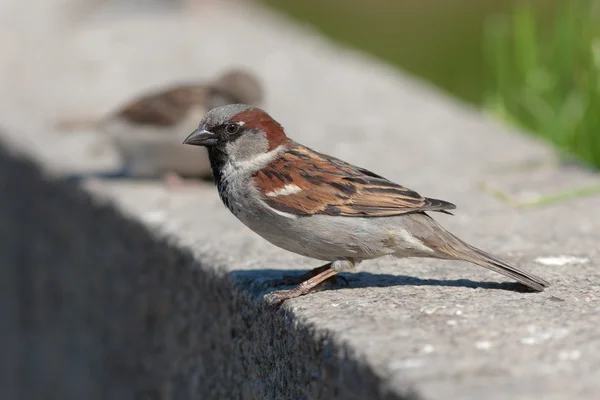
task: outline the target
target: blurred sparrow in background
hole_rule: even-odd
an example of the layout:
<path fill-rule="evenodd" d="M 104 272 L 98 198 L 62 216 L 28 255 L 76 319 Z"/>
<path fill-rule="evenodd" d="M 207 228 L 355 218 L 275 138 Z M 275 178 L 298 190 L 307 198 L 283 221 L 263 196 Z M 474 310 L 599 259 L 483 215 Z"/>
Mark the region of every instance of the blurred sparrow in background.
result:
<path fill-rule="evenodd" d="M 196 84 L 179 84 L 143 95 L 126 104 L 99 121 L 62 121 L 57 124 L 60 129 L 74 130 L 91 126 L 108 134 L 123 160 L 123 168 L 119 171 L 98 176 L 123 176 L 141 178 L 150 178 L 165 177 L 168 183 L 177 184 L 181 182 L 179 177 L 204 178 L 210 177 L 210 166 L 207 154 L 199 155 L 197 151 L 181 144 L 181 133 L 190 131 L 197 127 L 197 123 L 210 109 L 228 104 L 241 103 L 259 105 L 263 99 L 263 91 L 258 78 L 248 72 L 240 70 L 230 70 L 211 82 Z"/>
<path fill-rule="evenodd" d="M 535 291 L 542 291 L 548 284 L 545 280 L 502 261 L 466 243 L 447 231 L 425 212 L 449 213 L 456 206 L 446 201 L 423 197 L 417 193 L 367 170 L 315 151 L 298 143 L 287 137 L 281 125 L 262 110 L 248 105 L 236 104 L 213 109 L 205 115 L 197 129 L 184 140 L 185 144 L 207 147 L 213 174 L 222 201 L 233 214 L 252 230 L 276 246 L 307 257 L 328 261 L 325 265 L 298 278 L 294 289 L 270 293 L 266 300 L 272 304 L 279 304 L 285 300 L 309 293 L 322 283 L 340 272 L 352 269 L 362 261 L 388 255 L 399 258 L 410 257 L 427 257 L 450 260 L 463 260 L 489 269 L 514 279 Z"/>

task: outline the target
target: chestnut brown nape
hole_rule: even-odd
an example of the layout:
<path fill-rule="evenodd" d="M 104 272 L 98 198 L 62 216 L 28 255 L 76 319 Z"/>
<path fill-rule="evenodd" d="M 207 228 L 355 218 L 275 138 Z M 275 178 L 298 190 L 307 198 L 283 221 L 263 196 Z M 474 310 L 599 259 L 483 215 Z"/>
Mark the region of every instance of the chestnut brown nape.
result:
<path fill-rule="evenodd" d="M 235 115 L 232 119 L 232 121 L 240 121 L 244 122 L 244 128 L 249 129 L 260 130 L 264 132 L 269 142 L 269 146 L 268 150 L 270 151 L 292 140 L 287 137 L 281 124 L 280 124 L 267 113 L 259 108 L 252 108 Z"/>

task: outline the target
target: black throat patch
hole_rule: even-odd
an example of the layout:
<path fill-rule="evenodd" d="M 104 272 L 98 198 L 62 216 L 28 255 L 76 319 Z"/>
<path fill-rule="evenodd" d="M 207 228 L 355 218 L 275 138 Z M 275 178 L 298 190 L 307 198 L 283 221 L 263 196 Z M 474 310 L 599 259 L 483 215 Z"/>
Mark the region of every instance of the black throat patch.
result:
<path fill-rule="evenodd" d="M 219 195 L 222 201 L 227 208 L 232 211 L 230 199 L 228 198 L 227 191 L 227 186 L 228 184 L 224 178 L 223 171 L 224 170 L 227 158 L 221 146 L 217 145 L 218 146 L 210 147 L 208 149 L 209 159 L 215 183 L 216 183 Z"/>

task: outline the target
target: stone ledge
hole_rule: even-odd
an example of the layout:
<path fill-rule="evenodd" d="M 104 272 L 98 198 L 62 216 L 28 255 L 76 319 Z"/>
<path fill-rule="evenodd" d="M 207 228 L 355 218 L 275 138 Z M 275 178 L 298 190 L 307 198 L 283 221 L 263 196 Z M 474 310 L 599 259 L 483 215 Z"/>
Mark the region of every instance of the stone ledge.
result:
<path fill-rule="evenodd" d="M 187 251 L 151 233 L 142 225 L 67 183 L 47 178 L 30 162 L 10 154 L 0 146 L 0 270 L 2 286 L 0 306 L 4 371 L 0 392 L 3 399 L 218 399 L 241 398 L 250 399 L 315 398 L 350 399 L 408 399 L 415 396 L 384 392 L 385 384 L 372 371 L 327 334 L 296 321 L 291 315 L 264 310 L 252 296 L 233 288 L 229 279 L 204 265 Z"/>
<path fill-rule="evenodd" d="M 600 267 L 598 196 L 574 197 L 540 207 L 517 209 L 480 190 L 481 183 L 519 198 L 528 178 L 515 173 L 517 179 L 492 172 L 512 170 L 527 163 L 544 164 L 554 159 L 550 150 L 532 139 L 503 130 L 466 107 L 368 57 L 329 43 L 318 35 L 247 3 L 211 2 L 210 8 L 200 8 L 200 15 L 183 12 L 159 14 L 100 12 L 62 29 L 51 14 L 61 9 L 50 0 L 38 0 L 47 12 L 32 31 L 29 4 L 0 27 L 0 39 L 19 38 L 19 57 L 7 58 L 8 52 L 0 52 L 0 65 L 12 78 L 0 92 L 0 120 L 8 128 L 1 133 L 3 141 L 40 163 L 46 176 L 111 165 L 112 159 L 103 154 L 103 138 L 86 132 L 65 135 L 50 128 L 57 117 L 98 115 L 130 93 L 176 79 L 206 78 L 241 61 L 264 78 L 268 99 L 266 107 L 298 141 L 370 169 L 429 196 L 447 199 L 459 206 L 455 217 L 439 216 L 439 220 L 460 237 L 548 279 L 553 285 L 543 294 L 519 293 L 501 277 L 465 264 L 430 260 L 377 260 L 363 264 L 357 273 L 348 275 L 351 286 L 296 299 L 286 305 L 289 320 L 270 314 L 255 318 L 271 330 L 277 325 L 301 330 L 312 325 L 317 334 L 349 348 L 352 356 L 331 356 L 340 369 L 339 384 L 350 385 L 348 391 L 369 397 L 353 385 L 356 381 L 370 393 L 400 396 L 409 388 L 426 398 L 595 398 L 600 388 L 596 375 L 600 364 L 596 328 L 600 323 Z M 229 301 L 251 304 L 265 292 L 264 280 L 315 266 L 314 262 L 275 248 L 243 227 L 221 204 L 211 185 L 173 192 L 154 182 L 88 181 L 83 202 L 107 211 L 106 200 L 117 209 L 94 221 L 104 239 L 118 247 L 129 285 L 119 286 L 115 302 L 106 306 L 107 312 L 123 310 L 122 325 L 147 308 L 160 313 L 165 303 L 177 316 L 212 324 L 210 289 L 231 293 L 224 275 L 229 273 L 242 294 Z M 161 349 L 184 323 L 167 317 L 152 336 L 132 348 L 128 338 L 147 333 L 146 324 L 121 333 L 117 324 L 102 337 L 115 337 L 101 348 L 119 351 L 91 353 L 96 366 L 116 356 L 125 342 L 125 376 L 115 391 L 130 394 L 132 379 L 137 389 L 168 390 L 169 386 L 211 391 L 210 379 L 187 380 L 186 370 L 165 364 L 183 353 L 187 358 L 178 365 L 215 365 L 219 352 L 209 353 L 208 362 L 180 348 Z M 61 199 L 68 207 L 53 217 L 42 200 L 39 219 L 62 222 L 49 231 L 52 245 L 65 250 L 68 234 L 86 220 L 80 208 Z M 108 262 L 98 246 L 89 246 L 93 231 L 76 235 L 77 251 L 73 262 L 97 264 Z M 10 248 L 31 249 L 25 234 L 36 236 L 31 226 L 24 234 L 1 241 L 11 244 L 24 237 L 19 247 L 7 246 L 13 264 L 22 260 Z M 279 385 L 288 384 L 283 377 L 296 375 L 282 360 L 269 378 Z M 111 375 L 101 375 L 100 383 L 72 382 L 72 391 L 90 387 L 107 390 Z M 44 187 L 42 199 L 55 192 L 75 193 L 63 185 L 43 182 L 30 187 Z M 17 203 L 7 200 L 8 219 L 19 226 L 17 211 L 27 205 L 19 196 Z M 158 271 L 190 297 L 190 301 L 166 292 Z M 539 179 L 542 196 L 565 188 L 553 179 Z M 553 175 L 596 179 L 586 173 L 558 166 Z M 247 371 L 263 359 L 217 371 L 222 377 L 231 371 Z M 138 287 L 155 288 L 159 293 L 135 302 Z M 322 347 L 308 332 L 296 346 Z M 138 281 L 145 264 L 156 269 L 151 280 Z M 94 275 L 104 264 L 90 272 L 89 285 L 110 285 Z M 122 245 L 139 240 L 140 249 L 130 256 Z M 21 197 L 40 199 L 40 193 L 20 187 Z M 38 269 L 49 260 L 33 254 L 27 254 Z M 18 293 L 13 285 L 6 292 L 16 310 Z M 223 318 L 248 315 L 228 307 Z M 245 342 L 241 356 L 255 357 L 249 342 Z M 40 240 L 39 254 L 50 254 L 49 246 Z M 311 380 L 308 390 L 330 390 Z M 55 343 L 61 343 L 60 330 L 51 328 Z M 249 381 L 253 395 L 265 388 Z M 83 335 L 82 348 L 97 339 Z M 166 261 L 176 264 L 172 271 L 161 269 Z M 180 253 L 188 248 L 195 262 Z M 291 349 L 295 356 L 306 356 L 295 347 Z M 10 349 L 25 349 L 31 341 Z M 27 177 L 14 181 L 18 188 Z M 67 293 L 77 296 L 77 286 Z"/>

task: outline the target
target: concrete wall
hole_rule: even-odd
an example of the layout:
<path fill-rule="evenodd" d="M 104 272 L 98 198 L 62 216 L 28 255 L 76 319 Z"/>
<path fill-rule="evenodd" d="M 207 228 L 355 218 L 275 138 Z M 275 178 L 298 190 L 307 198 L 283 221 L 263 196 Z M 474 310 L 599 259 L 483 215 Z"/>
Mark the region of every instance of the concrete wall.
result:
<path fill-rule="evenodd" d="M 0 147 L 0 311 L 2 370 L 1 399 L 21 399 L 251 399 L 314 398 L 359 399 L 374 398 L 391 399 L 410 398 L 382 392 L 384 385 L 367 366 L 350 357 L 324 333 L 317 334 L 311 327 L 293 322 L 289 315 L 263 309 L 255 299 L 232 288 L 231 281 L 206 269 L 185 251 L 157 238 L 139 223 L 121 215 L 111 206 L 100 204 L 73 184 L 45 178 L 36 165 Z"/>
<path fill-rule="evenodd" d="M 412 390 L 424 398 L 497 399 L 596 399 L 600 389 L 600 339 L 597 334 L 600 323 L 600 231 L 599 196 L 589 189 L 600 185 L 599 174 L 558 162 L 552 150 L 522 134 L 514 133 L 421 83 L 363 54 L 332 44 L 316 33 L 246 1 L 186 1 L 170 8 L 145 6 L 140 1 L 56 0 L 0 0 L 0 118 L 2 150 L 0 160 L 0 350 L 0 399 L 307 398 L 404 398 Z M 99 117 L 132 95 L 173 82 L 210 79 L 226 68 L 241 65 L 258 74 L 265 84 L 266 108 L 297 141 L 364 167 L 428 196 L 456 203 L 455 216 L 435 215 L 437 220 L 461 238 L 550 281 L 551 287 L 543 293 L 524 293 L 502 276 L 464 263 L 422 259 L 368 261 L 346 276 L 350 284 L 288 301 L 279 313 L 261 309 L 260 297 L 272 289 L 265 281 L 318 266 L 318 262 L 278 249 L 243 226 L 223 205 L 211 183 L 178 190 L 153 182 L 88 179 L 75 186 L 57 177 L 114 167 L 118 160 L 101 132 L 60 132 L 55 123 L 62 118 Z M 15 155 L 16 148 L 40 168 Z"/>

